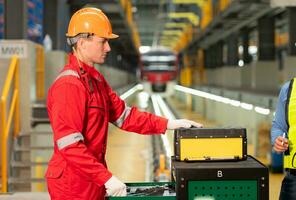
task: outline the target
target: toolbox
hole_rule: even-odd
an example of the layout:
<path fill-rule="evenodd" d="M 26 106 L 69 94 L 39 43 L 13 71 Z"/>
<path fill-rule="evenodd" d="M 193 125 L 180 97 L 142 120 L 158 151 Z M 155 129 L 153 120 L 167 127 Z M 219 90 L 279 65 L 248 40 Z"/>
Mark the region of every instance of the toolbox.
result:
<path fill-rule="evenodd" d="M 246 160 L 235 161 L 229 162 L 230 161 L 210 162 L 186 162 L 178 161 L 172 158 L 172 175 L 176 185 L 176 199 L 179 200 L 214 199 L 223 200 L 230 200 L 228 199 L 237 200 L 241 199 L 248 200 L 269 200 L 269 179 L 268 168 L 251 156 L 248 156 Z"/>
<path fill-rule="evenodd" d="M 127 196 L 123 197 L 107 197 L 108 200 L 176 200 L 175 185 L 174 183 L 168 182 L 144 182 L 142 183 L 126 183 L 127 187 Z"/>
<path fill-rule="evenodd" d="M 229 160 L 243 160 L 247 158 L 247 147 L 246 128 L 190 128 L 188 129 L 182 128 L 175 130 L 174 138 L 174 143 L 175 159 L 181 161 L 206 161 Z"/>

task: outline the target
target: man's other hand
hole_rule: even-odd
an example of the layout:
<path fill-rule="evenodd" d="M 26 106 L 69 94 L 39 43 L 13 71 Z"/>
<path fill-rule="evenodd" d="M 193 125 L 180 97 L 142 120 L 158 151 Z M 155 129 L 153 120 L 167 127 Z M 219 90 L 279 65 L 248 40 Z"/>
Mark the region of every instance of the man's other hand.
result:
<path fill-rule="evenodd" d="M 126 196 L 127 194 L 126 187 L 127 186 L 118 179 L 114 176 L 112 176 L 105 184 L 106 192 L 108 196 Z"/>
<path fill-rule="evenodd" d="M 281 153 L 287 150 L 288 148 L 288 141 L 287 139 L 282 137 L 283 136 L 278 136 L 276 139 L 273 147 L 274 151 L 279 152 L 277 153 Z"/>

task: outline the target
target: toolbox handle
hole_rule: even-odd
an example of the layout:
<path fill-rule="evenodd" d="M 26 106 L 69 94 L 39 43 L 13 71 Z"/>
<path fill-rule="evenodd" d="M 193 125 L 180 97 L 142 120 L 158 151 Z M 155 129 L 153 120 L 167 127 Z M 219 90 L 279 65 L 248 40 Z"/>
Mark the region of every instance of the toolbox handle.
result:
<path fill-rule="evenodd" d="M 204 156 L 204 159 L 202 160 L 198 160 L 195 158 L 185 158 L 184 161 L 186 162 L 201 161 L 221 161 L 232 160 L 230 161 L 236 160 L 240 160 L 239 156 L 227 157 L 216 157 Z"/>

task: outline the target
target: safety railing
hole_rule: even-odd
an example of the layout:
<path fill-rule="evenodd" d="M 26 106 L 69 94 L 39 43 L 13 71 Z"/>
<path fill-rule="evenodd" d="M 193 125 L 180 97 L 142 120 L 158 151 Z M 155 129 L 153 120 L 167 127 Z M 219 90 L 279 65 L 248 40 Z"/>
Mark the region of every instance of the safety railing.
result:
<path fill-rule="evenodd" d="M 45 68 L 44 53 L 44 49 L 41 45 L 37 44 L 36 45 L 36 96 L 37 100 L 41 100 L 44 99 L 45 81 Z"/>
<path fill-rule="evenodd" d="M 1 162 L 2 166 L 1 170 L 2 180 L 2 190 L 1 188 L 2 193 L 7 193 L 8 179 L 8 146 L 11 126 L 13 123 L 13 133 L 14 137 L 18 136 L 20 128 L 20 122 L 19 99 L 19 59 L 15 56 L 13 56 L 9 67 L 7 76 L 4 85 L 0 103 L 1 109 L 1 139 L 2 143 L 1 150 L 2 158 Z M 9 98 L 9 92 L 12 86 L 13 88 L 12 93 L 12 97 L 10 102 L 9 100 L 9 105 L 7 105 Z M 7 106 L 9 108 L 7 111 Z M 12 121 L 14 117 L 14 122 Z"/>

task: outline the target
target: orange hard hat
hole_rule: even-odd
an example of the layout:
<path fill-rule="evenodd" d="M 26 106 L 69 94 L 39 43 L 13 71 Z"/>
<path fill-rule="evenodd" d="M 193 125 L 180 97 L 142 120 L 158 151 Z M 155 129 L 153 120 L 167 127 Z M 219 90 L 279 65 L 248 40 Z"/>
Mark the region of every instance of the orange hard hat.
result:
<path fill-rule="evenodd" d="M 70 20 L 68 28 L 68 31 L 66 35 L 68 37 L 74 37 L 82 33 L 88 33 L 96 35 L 100 37 L 111 39 L 119 37 L 118 35 L 112 33 L 112 28 L 109 20 L 105 14 L 99 9 L 92 7 L 86 7 L 88 8 L 83 8 L 74 13 Z"/>

